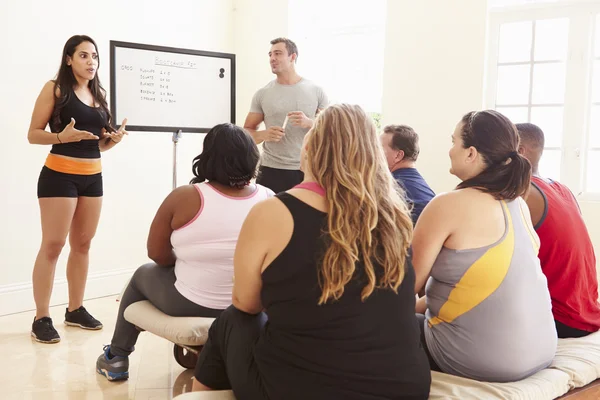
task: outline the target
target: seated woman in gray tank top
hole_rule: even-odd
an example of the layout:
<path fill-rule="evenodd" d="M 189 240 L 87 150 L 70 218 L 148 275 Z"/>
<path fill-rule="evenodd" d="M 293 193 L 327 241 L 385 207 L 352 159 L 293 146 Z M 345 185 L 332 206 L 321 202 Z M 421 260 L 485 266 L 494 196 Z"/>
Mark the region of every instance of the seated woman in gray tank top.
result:
<path fill-rule="evenodd" d="M 422 335 L 433 368 L 451 374 L 484 381 L 507 382 L 523 379 L 548 366 L 556 352 L 557 338 L 547 283 L 538 258 L 539 240 L 531 224 L 527 205 L 522 198 L 529 186 L 531 171 L 530 163 L 517 152 L 519 141 L 515 126 L 503 115 L 493 110 L 467 113 L 458 124 L 452 138 L 453 144 L 450 150 L 451 167 L 450 172 L 462 181 L 454 191 L 435 197 L 424 210 L 416 226 L 412 245 L 414 266 L 416 275 L 415 294 L 427 281 L 426 296 L 418 300 L 416 309 L 420 316 Z"/>

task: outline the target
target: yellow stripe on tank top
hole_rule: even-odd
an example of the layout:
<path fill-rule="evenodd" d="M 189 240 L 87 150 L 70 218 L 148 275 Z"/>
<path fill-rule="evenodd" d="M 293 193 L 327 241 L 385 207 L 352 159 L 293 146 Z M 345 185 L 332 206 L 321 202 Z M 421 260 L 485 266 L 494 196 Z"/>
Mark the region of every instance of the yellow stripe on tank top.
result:
<path fill-rule="evenodd" d="M 444 322 L 450 323 L 460 316 L 468 312 L 481 303 L 495 291 L 502 283 L 510 267 L 514 249 L 514 230 L 511 215 L 505 202 L 501 201 L 508 223 L 506 238 L 500 243 L 486 251 L 483 256 L 473 263 L 450 293 L 447 300 L 440 309 L 438 316 L 432 318 L 428 321 L 430 326 Z"/>

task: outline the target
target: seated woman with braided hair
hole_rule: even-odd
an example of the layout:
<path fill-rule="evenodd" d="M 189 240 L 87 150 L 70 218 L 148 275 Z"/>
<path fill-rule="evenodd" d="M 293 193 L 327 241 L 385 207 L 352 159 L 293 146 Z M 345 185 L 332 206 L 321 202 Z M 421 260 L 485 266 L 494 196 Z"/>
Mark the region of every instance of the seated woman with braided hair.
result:
<path fill-rule="evenodd" d="M 233 255 L 242 224 L 251 208 L 257 203 L 274 195 L 270 189 L 250 182 L 255 176 L 260 156 L 257 146 L 249 134 L 239 127 L 228 123 L 214 126 L 204 138 L 203 151 L 193 160 L 193 172 L 195 177 L 190 184 L 175 189 L 166 198 L 158 210 L 150 228 L 147 244 L 148 257 L 155 262 L 144 265 L 137 269 L 122 296 L 113 337 L 110 345 L 106 346 L 97 361 L 97 371 L 111 380 L 128 379 L 128 357 L 133 351 L 139 332 L 136 327 L 124 319 L 124 311 L 130 304 L 143 300 L 148 300 L 161 311 L 171 316 L 216 317 L 231 304 L 233 284 Z"/>

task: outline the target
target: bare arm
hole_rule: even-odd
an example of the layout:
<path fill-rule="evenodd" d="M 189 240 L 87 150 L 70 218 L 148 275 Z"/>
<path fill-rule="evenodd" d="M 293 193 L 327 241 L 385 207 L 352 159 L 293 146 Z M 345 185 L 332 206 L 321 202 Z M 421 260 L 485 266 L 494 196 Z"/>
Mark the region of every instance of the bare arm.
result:
<path fill-rule="evenodd" d="M 315 113 L 315 118 L 313 119 L 308 118 L 302 111 L 294 111 L 287 114 L 289 121 L 292 125 L 307 129 L 311 129 L 313 126 L 316 119 L 319 114 L 324 108 L 318 108 Z"/>
<path fill-rule="evenodd" d="M 446 194 L 434 198 L 425 208 L 420 216 L 414 231 L 412 246 L 413 255 L 412 260 L 416 276 L 415 287 L 415 293 L 419 292 L 426 282 L 430 275 L 432 267 L 445 242 L 452 232 L 452 222 L 448 214 L 454 210 Z"/>
<path fill-rule="evenodd" d="M 273 213 L 273 206 L 278 206 L 279 200 L 271 198 L 255 205 L 248 215 L 242 227 L 236 247 L 234 258 L 234 285 L 232 297 L 233 305 L 240 310 L 252 314 L 262 311 L 263 307 L 260 294 L 262 287 L 262 269 L 272 241 L 270 235 L 264 233 L 276 231 L 279 215 L 276 209 Z"/>
<path fill-rule="evenodd" d="M 421 314 L 425 314 L 427 307 L 426 300 L 426 296 L 424 296 L 419 298 L 418 298 L 416 302 L 415 312 Z"/>
<path fill-rule="evenodd" d="M 165 199 L 159 208 L 155 216 L 151 225 L 147 241 L 147 251 L 148 257 L 161 266 L 171 266 L 175 264 L 176 258 L 171 241 L 171 235 L 174 230 L 172 225 L 176 207 L 181 201 L 182 194 L 180 188 L 171 192 Z"/>
<path fill-rule="evenodd" d="M 49 80 L 42 89 L 36 101 L 32 115 L 30 125 L 28 132 L 28 139 L 29 143 L 33 144 L 48 145 L 61 143 L 57 134 L 52 134 L 46 131 L 45 129 L 51 118 L 55 103 L 54 95 L 55 83 Z"/>
<path fill-rule="evenodd" d="M 276 142 L 281 140 L 284 135 L 284 131 L 282 127 L 274 126 L 268 127 L 266 130 L 258 131 L 258 127 L 263 120 L 264 116 L 263 114 L 255 113 L 250 112 L 248 115 L 245 122 L 244 127 L 250 134 L 253 138 L 256 144 L 259 144 L 265 141 L 271 142 L 272 141 Z"/>
<path fill-rule="evenodd" d="M 266 131 L 258 131 L 258 127 L 264 120 L 264 114 L 250 112 L 247 116 L 244 124 L 244 128 L 248 131 L 253 138 L 256 144 L 261 144 L 264 140 L 264 135 Z"/>
<path fill-rule="evenodd" d="M 55 86 L 55 82 L 49 81 L 44 86 L 36 101 L 33 112 L 28 133 L 28 140 L 30 144 L 48 145 L 97 139 L 98 137 L 89 132 L 79 130 L 74 127 L 76 122 L 72 119 L 70 123 L 66 126 L 64 130 L 58 133 L 48 133 L 45 129 L 52 116 L 55 104 L 54 89 L 59 96 L 59 91 Z"/>
<path fill-rule="evenodd" d="M 127 119 L 124 119 L 119 129 L 115 132 L 108 132 L 103 128 L 103 133 L 105 138 L 99 142 L 99 148 L 101 152 L 106 151 L 112 148 L 121 141 L 124 135 L 128 135 L 128 132 L 126 130 Z"/>
<path fill-rule="evenodd" d="M 114 147 L 117 143 L 110 138 L 112 137 L 107 137 L 105 138 L 100 140 L 99 143 L 99 150 L 102 152 L 106 151 Z"/>
<path fill-rule="evenodd" d="M 531 217 L 531 221 L 534 227 L 537 226 L 542 219 L 544 214 L 546 205 L 543 196 L 539 190 L 534 186 L 530 184 L 530 187 L 526 196 L 524 199 L 528 207 Z"/>

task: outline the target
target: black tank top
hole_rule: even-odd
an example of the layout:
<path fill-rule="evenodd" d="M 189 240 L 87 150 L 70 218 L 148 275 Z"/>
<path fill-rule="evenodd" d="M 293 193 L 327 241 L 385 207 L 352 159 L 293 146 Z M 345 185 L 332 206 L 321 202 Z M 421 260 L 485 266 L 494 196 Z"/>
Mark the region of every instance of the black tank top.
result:
<path fill-rule="evenodd" d="M 84 130 L 92 133 L 101 138 L 102 138 L 102 129 L 107 125 L 107 118 L 106 114 L 102 109 L 88 106 L 81 101 L 74 92 L 70 92 L 67 102 L 60 114 L 60 124 L 57 128 L 51 126 L 51 132 L 56 133 L 60 132 L 71 122 L 71 118 L 76 119 L 75 128 L 79 130 Z M 55 154 L 79 158 L 100 158 L 99 140 L 83 140 L 79 142 L 64 143 L 53 145 L 50 152 Z"/>
<path fill-rule="evenodd" d="M 345 288 L 343 296 L 337 301 L 318 306 L 321 290 L 318 283 L 317 261 L 326 249 L 327 236 L 322 233 L 327 224 L 327 215 L 285 192 L 276 195 L 291 212 L 295 224 L 290 243 L 262 274 L 262 303 L 268 316 L 268 321 L 255 347 L 255 357 L 265 389 L 271 399 L 324 399 L 366 400 L 385 399 L 428 399 L 431 378 L 429 364 L 420 340 L 420 332 L 415 315 L 414 270 L 408 260 L 405 268 L 406 272 L 397 294 L 388 289 L 376 289 L 365 302 L 361 302 L 361 293 L 366 281 L 363 263 L 358 261 L 354 278 Z M 381 268 L 375 264 L 376 271 L 381 274 Z"/>

